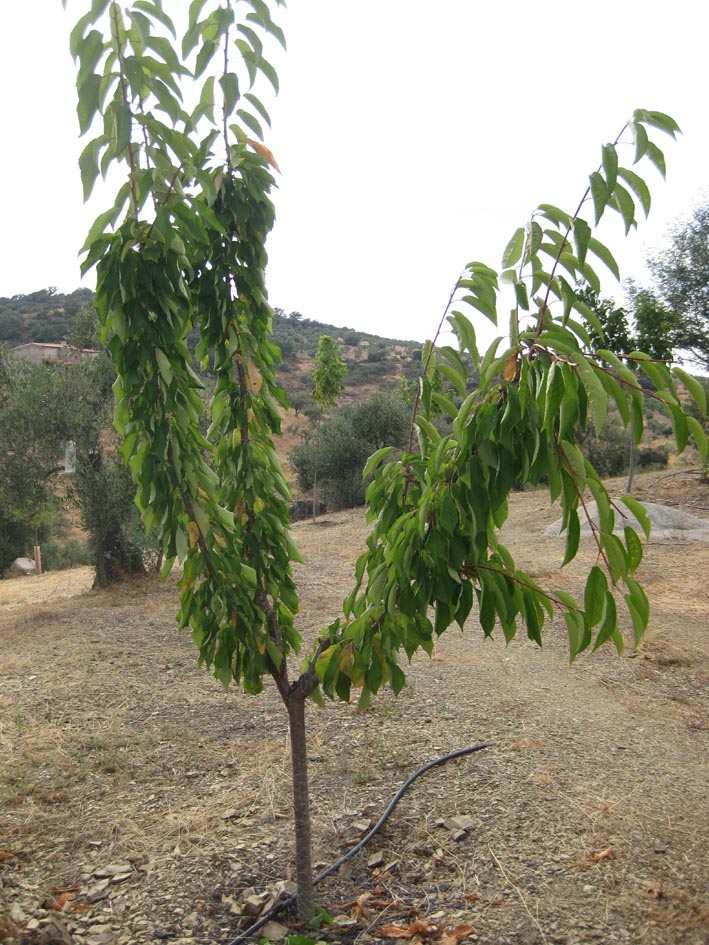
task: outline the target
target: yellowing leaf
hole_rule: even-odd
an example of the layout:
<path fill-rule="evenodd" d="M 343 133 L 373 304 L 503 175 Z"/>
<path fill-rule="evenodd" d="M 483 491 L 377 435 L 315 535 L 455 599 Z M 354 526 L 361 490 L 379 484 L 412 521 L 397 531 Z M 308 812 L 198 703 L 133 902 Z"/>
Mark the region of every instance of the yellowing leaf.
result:
<path fill-rule="evenodd" d="M 195 521 L 189 521 L 187 527 L 188 535 L 189 539 L 190 547 L 194 547 L 197 543 L 199 539 L 199 527 Z"/>
<path fill-rule="evenodd" d="M 503 372 L 503 378 L 506 382 L 511 380 L 516 376 L 518 358 L 515 352 L 508 360 L 505 365 Z"/>
<path fill-rule="evenodd" d="M 259 142 L 247 137 L 246 142 L 272 166 L 279 174 L 281 173 L 280 169 L 272 152 L 266 146 Z"/>
<path fill-rule="evenodd" d="M 249 393 L 254 394 L 258 394 L 262 388 L 263 382 L 262 376 L 251 357 L 247 361 L 246 383 Z"/>

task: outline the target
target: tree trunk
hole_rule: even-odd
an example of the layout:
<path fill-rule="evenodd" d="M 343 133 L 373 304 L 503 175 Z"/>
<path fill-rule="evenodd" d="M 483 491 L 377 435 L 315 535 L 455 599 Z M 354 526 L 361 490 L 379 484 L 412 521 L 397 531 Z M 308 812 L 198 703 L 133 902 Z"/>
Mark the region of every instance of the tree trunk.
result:
<path fill-rule="evenodd" d="M 298 689 L 289 691 L 286 703 L 289 717 L 292 771 L 292 780 L 295 832 L 295 848 L 298 913 L 301 920 L 308 921 L 313 915 L 315 907 L 311 850 L 311 831 L 307 761 L 307 748 L 305 726 L 305 697 Z"/>

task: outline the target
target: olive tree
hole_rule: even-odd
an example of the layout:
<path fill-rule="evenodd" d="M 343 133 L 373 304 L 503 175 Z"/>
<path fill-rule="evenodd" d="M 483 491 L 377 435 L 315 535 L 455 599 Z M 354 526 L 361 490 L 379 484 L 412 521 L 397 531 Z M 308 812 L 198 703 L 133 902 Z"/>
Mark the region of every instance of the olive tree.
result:
<path fill-rule="evenodd" d="M 161 0 L 93 1 L 72 32 L 71 47 L 78 64 L 78 109 L 81 132 L 90 136 L 79 161 L 86 195 L 113 165 L 122 165 L 126 176 L 113 204 L 97 218 L 85 245 L 84 271 L 97 266 L 96 305 L 118 374 L 115 414 L 146 528 L 158 528 L 166 557 L 163 574 L 181 561 L 179 625 L 190 630 L 204 662 L 225 685 L 234 682 L 255 695 L 271 677 L 288 712 L 291 740 L 299 911 L 307 916 L 313 909 L 304 705 L 308 697 L 349 699 L 354 687 L 363 707 L 384 683 L 398 693 L 406 680 L 399 659 L 432 649 L 434 636 L 473 617 L 488 636 L 498 623 L 509 640 L 520 622 L 533 640 L 540 641 L 544 621 L 558 611 L 567 624 L 571 656 L 609 640 L 622 648 L 616 601 L 624 596 L 637 641 L 648 623 L 648 600 L 634 576 L 642 555 L 642 542 L 629 524 L 620 538 L 613 529 L 619 511 L 574 442 L 576 430 L 591 419 L 602 430 L 611 398 L 638 438 L 642 431 L 642 388 L 635 374 L 610 351 L 590 351 L 574 286 L 581 277 L 598 291 L 594 257 L 618 273 L 612 253 L 592 235 L 605 209 L 619 211 L 627 229 L 635 224 L 636 204 L 647 210 L 649 191 L 642 177 L 620 163 L 626 134 L 635 140 L 632 159 L 665 166 L 654 132 L 676 134 L 675 121 L 660 112 L 636 110 L 616 141 L 603 147 L 601 163 L 575 213 L 544 204 L 515 232 L 503 255 L 502 273 L 475 260 L 464 267 L 439 327 L 453 330 L 459 345 L 426 346 L 408 448 L 384 447 L 367 464 L 369 514 L 373 526 L 341 615 L 308 644 L 298 671 L 292 662 L 302 645 L 293 620 L 299 604 L 290 564 L 300 558 L 287 524 L 289 491 L 272 444 L 287 399 L 274 380 L 279 352 L 270 339 L 272 316 L 265 285 L 266 239 L 275 217 L 271 196 L 277 161 L 263 141 L 269 120 L 261 89 L 279 82 L 266 53 L 269 41 L 284 42 L 272 14 L 279 0 L 192 0 L 181 42 Z M 543 482 L 561 506 L 566 534 L 565 563 L 575 557 L 587 489 L 596 498 L 600 519 L 591 526 L 599 558 L 588 574 L 583 601 L 540 585 L 518 568 L 499 536 L 513 485 Z M 675 377 L 705 406 L 692 379 L 631 352 L 672 417 L 680 450 L 692 431 L 705 448 L 704 430 L 681 410 Z M 478 313 L 496 323 L 500 283 L 508 284 L 516 300 L 506 340 L 502 336 L 480 357 L 471 315 Z M 199 327 L 198 358 L 212 360 L 216 381 L 207 436 L 200 434 L 201 382 L 192 369 L 185 338 Z M 437 410 L 450 414 L 452 432 L 442 435 L 431 420 Z M 467 363 L 479 371 L 479 386 L 467 392 Z M 628 497 L 626 504 L 647 528 L 643 507 Z M 451 385 L 461 396 L 459 408 L 445 392 Z"/>

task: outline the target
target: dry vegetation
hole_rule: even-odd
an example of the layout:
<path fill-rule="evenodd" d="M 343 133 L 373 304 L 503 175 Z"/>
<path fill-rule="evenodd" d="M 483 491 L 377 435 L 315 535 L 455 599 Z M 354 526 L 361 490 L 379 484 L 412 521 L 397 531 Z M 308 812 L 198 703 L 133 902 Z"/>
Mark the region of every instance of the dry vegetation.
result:
<path fill-rule="evenodd" d="M 541 652 L 526 641 L 484 642 L 474 625 L 441 637 L 432 660 L 415 660 L 408 688 L 397 700 L 385 691 L 367 713 L 358 716 L 351 705 L 312 708 L 309 718 L 316 857 L 324 866 L 334 861 L 367 821 L 374 821 L 407 775 L 436 756 L 485 740 L 491 748 L 429 772 L 415 783 L 371 846 L 320 887 L 320 900 L 341 924 L 319 933 L 328 940 L 363 943 L 396 929 L 449 945 L 459 937 L 489 945 L 618 943 L 697 945 L 709 942 L 709 863 L 707 783 L 709 649 L 707 644 L 709 543 L 658 539 L 649 543 L 641 575 L 654 605 L 650 632 L 639 653 L 603 651 L 568 666 L 562 626 L 554 625 Z M 224 690 L 196 664 L 190 639 L 174 632 L 175 587 L 147 581 L 101 593 L 89 592 L 91 574 L 81 570 L 0 583 L 0 899 L 0 941 L 101 945 L 156 942 L 227 943 L 238 933 L 238 902 L 251 887 L 257 892 L 290 875 L 292 853 L 285 715 L 271 687 L 258 699 Z M 309 638 L 332 617 L 366 530 L 357 510 L 295 527 L 307 563 L 297 571 L 302 595 L 301 631 Z M 559 575 L 562 542 L 543 531 L 557 516 L 542 493 L 514 496 L 507 543 L 535 577 L 577 588 L 584 561 Z M 642 476 L 637 495 L 709 517 L 709 488 L 692 475 Z"/>

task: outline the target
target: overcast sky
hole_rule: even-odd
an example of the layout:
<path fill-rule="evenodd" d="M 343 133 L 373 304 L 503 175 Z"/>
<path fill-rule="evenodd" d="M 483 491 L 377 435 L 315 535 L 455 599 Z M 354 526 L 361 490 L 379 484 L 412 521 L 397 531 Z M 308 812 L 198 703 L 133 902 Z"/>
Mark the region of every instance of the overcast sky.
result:
<path fill-rule="evenodd" d="M 272 110 L 273 130 L 267 141 L 283 170 L 276 199 L 278 222 L 269 243 L 271 303 L 316 319 L 392 337 L 422 339 L 433 333 L 452 285 L 466 262 L 477 258 L 497 268 L 507 239 L 541 201 L 574 210 L 600 157 L 600 146 L 613 138 L 636 106 L 669 112 L 685 132 L 677 145 L 666 137 L 667 184 L 649 167 L 654 204 L 648 223 L 626 242 L 619 221 L 602 233 L 628 275 L 642 278 L 642 259 L 649 247 L 660 245 L 671 221 L 684 217 L 709 193 L 709 114 L 706 66 L 709 6 L 696 0 L 657 3 L 652 0 L 534 0 L 483 3 L 475 0 L 292 0 L 280 17 L 288 39 L 288 55 L 276 57 L 282 92 Z M 77 255 L 91 220 L 104 208 L 106 195 L 83 208 L 77 160 L 81 147 L 75 113 L 74 70 L 68 51 L 69 27 L 89 6 L 88 0 L 69 0 L 66 14 L 59 0 L 26 0 L 4 4 L 0 13 L 0 63 L 2 219 L 0 230 L 0 296 L 28 293 L 51 285 L 68 292 L 80 285 Z M 622 301 L 622 289 L 609 277 L 603 291 Z M 165 9 L 184 8 L 186 0 L 164 0 Z"/>

